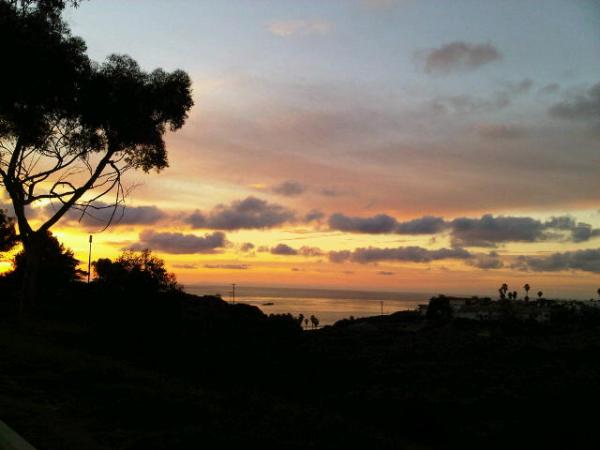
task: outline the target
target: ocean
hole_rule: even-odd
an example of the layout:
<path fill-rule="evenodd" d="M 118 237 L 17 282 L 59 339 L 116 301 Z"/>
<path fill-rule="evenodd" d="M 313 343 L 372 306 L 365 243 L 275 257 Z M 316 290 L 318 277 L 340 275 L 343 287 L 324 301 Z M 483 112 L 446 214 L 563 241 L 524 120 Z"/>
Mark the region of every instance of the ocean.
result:
<path fill-rule="evenodd" d="M 352 316 L 356 318 L 380 315 L 383 308 L 383 314 L 390 314 L 399 311 L 415 309 L 417 305 L 426 302 L 432 296 L 427 294 L 344 290 L 295 288 L 255 287 L 250 286 L 236 285 L 235 301 L 256 306 L 266 314 L 273 314 L 290 313 L 295 316 L 302 314 L 307 318 L 314 314 L 319 320 L 321 326 L 330 325 L 339 320 Z M 224 300 L 232 302 L 232 285 L 189 285 L 184 288 L 189 293 L 197 295 L 221 295 Z"/>

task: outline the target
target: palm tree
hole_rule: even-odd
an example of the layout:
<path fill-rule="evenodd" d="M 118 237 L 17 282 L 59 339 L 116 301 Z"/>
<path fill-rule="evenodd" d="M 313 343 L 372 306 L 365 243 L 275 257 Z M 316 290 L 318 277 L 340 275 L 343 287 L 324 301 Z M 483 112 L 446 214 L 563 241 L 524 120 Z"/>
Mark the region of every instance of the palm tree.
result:
<path fill-rule="evenodd" d="M 541 299 L 543 295 L 543 292 L 542 291 L 538 291 L 538 292 L 537 294 L 539 299 Z"/>
<path fill-rule="evenodd" d="M 529 299 L 528 293 L 530 289 L 530 285 L 526 283 L 523 287 L 526 293 L 525 297 L 524 298 L 525 301 L 528 301 Z"/>
<path fill-rule="evenodd" d="M 597 291 L 597 292 L 600 297 L 600 287 Z"/>
<path fill-rule="evenodd" d="M 503 283 L 499 290 L 501 300 L 506 298 L 506 294 L 508 290 L 508 285 L 505 283 Z"/>
<path fill-rule="evenodd" d="M 518 295 L 517 291 L 513 291 L 512 296 L 513 299 L 516 300 L 518 296 Z"/>

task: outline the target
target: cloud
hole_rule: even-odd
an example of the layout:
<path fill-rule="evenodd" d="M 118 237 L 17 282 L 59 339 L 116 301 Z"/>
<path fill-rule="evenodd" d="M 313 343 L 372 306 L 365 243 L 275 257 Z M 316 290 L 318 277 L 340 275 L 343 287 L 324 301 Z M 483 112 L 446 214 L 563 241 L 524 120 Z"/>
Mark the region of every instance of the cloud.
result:
<path fill-rule="evenodd" d="M 441 85 L 434 90 L 415 88 L 405 102 L 395 101 L 396 96 L 370 90 L 356 90 L 350 83 L 285 81 L 242 75 L 232 80 L 230 93 L 225 100 L 215 92 L 208 101 L 213 112 L 194 125 L 173 136 L 177 143 L 177 157 L 183 157 L 194 148 L 203 148 L 207 154 L 203 161 L 187 161 L 177 172 L 191 182 L 239 183 L 243 187 L 260 180 L 268 186 L 275 180 L 300 180 L 310 188 L 300 201 L 308 201 L 310 193 L 319 203 L 301 205 L 319 208 L 327 212 L 346 212 L 349 216 L 397 211 L 415 218 L 423 211 L 458 216 L 484 210 L 493 204 L 495 211 L 552 211 L 577 207 L 590 208 L 600 200 L 600 179 L 589 162 L 594 156 L 594 147 L 590 139 L 568 123 L 553 125 L 545 119 L 546 109 L 561 97 L 513 99 L 514 108 L 499 117 L 487 117 L 480 113 L 510 104 L 510 94 L 496 97 L 496 90 L 504 90 L 503 80 L 512 79 L 517 83 L 524 79 L 519 75 L 491 77 L 483 85 L 467 86 L 462 92 L 451 92 Z M 527 110 L 527 123 L 531 123 L 532 132 L 522 139 L 484 142 L 465 134 L 465 120 L 522 123 L 512 113 L 521 118 L 522 106 Z M 479 116 L 466 118 L 451 114 L 432 115 L 428 105 L 433 96 L 466 94 Z M 162 200 L 173 195 L 177 183 L 165 183 L 158 194 Z M 333 198 L 319 195 L 319 189 L 332 187 L 348 194 Z M 361 212 L 356 208 L 372 200 L 379 209 Z M 248 100 L 234 109 L 228 104 L 234 97 Z M 283 200 L 264 196 L 268 200 L 287 205 Z M 185 198 L 192 199 L 196 194 L 192 188 Z M 544 84 L 538 81 L 532 92 Z M 451 189 L 461 195 L 447 195 Z M 486 37 L 469 42 L 485 42 Z M 558 176 L 562 182 L 550 182 Z"/>
<path fill-rule="evenodd" d="M 324 20 L 289 20 L 287 21 L 276 21 L 268 24 L 267 29 L 271 34 L 285 38 L 290 37 L 295 35 L 299 36 L 322 35 L 328 34 L 329 32 L 333 30 L 333 24 Z"/>
<path fill-rule="evenodd" d="M 336 197 L 340 196 L 345 195 L 343 192 L 341 192 L 334 188 L 322 188 L 319 192 L 321 196 L 330 197 Z"/>
<path fill-rule="evenodd" d="M 186 223 L 190 224 L 193 228 L 203 228 L 207 227 L 207 218 L 201 211 L 197 210 L 191 214 L 184 219 Z"/>
<path fill-rule="evenodd" d="M 446 222 L 442 217 L 430 216 L 423 216 L 423 217 L 403 222 L 399 222 L 396 227 L 395 232 L 399 234 L 408 234 L 412 235 L 425 234 L 434 234 L 442 231 L 446 226 Z"/>
<path fill-rule="evenodd" d="M 148 248 L 166 253 L 175 254 L 189 254 L 202 253 L 206 254 L 215 253 L 227 244 L 226 235 L 222 232 L 208 233 L 201 237 L 193 234 L 187 234 L 167 232 L 156 232 L 152 230 L 145 230 L 140 233 L 139 238 L 140 242 L 132 247 L 137 249 Z"/>
<path fill-rule="evenodd" d="M 507 107 L 511 104 L 511 95 L 505 91 L 499 91 L 486 98 L 479 98 L 469 95 L 443 96 L 439 96 L 435 98 L 429 103 L 434 112 L 441 113 L 469 114 L 480 113 L 485 113 L 498 111 Z"/>
<path fill-rule="evenodd" d="M 404 222 L 399 222 L 394 218 L 385 214 L 381 214 L 370 217 L 354 217 L 346 216 L 340 213 L 335 213 L 330 216 L 329 221 L 329 227 L 333 230 L 358 233 L 379 234 L 391 233 L 406 234 L 433 234 L 443 230 L 445 223 L 442 217 L 426 216 Z"/>
<path fill-rule="evenodd" d="M 555 83 L 551 83 L 546 85 L 539 89 L 538 93 L 545 95 L 550 95 L 555 94 L 559 92 L 560 88 L 559 84 Z"/>
<path fill-rule="evenodd" d="M 298 255 L 308 257 L 323 256 L 324 254 L 322 250 L 316 247 L 312 247 L 304 246 L 299 249 L 292 248 L 286 244 L 281 243 L 274 247 L 270 248 L 270 253 L 276 255 L 294 256 Z"/>
<path fill-rule="evenodd" d="M 197 211 L 185 218 L 185 221 L 194 228 L 204 228 L 226 230 L 253 229 L 259 229 L 272 228 L 293 220 L 295 216 L 294 212 L 280 205 L 250 196 L 243 200 L 235 201 L 228 205 L 219 205 L 214 208 L 207 214 Z"/>
<path fill-rule="evenodd" d="M 316 247 L 312 247 L 304 246 L 299 249 L 299 254 L 303 256 L 310 257 L 312 257 L 323 256 L 324 254 L 322 250 Z"/>
<path fill-rule="evenodd" d="M 349 251 L 330 252 L 329 257 L 331 262 L 339 262 L 350 261 L 363 264 L 372 263 L 376 263 L 382 261 L 401 261 L 421 263 L 425 263 L 437 260 L 448 259 L 466 259 L 472 257 L 472 254 L 466 250 L 461 248 L 453 248 L 449 249 L 445 248 L 430 250 L 422 247 L 414 246 L 409 247 L 387 248 L 376 248 L 372 247 L 364 248 L 358 248 L 351 252 Z"/>
<path fill-rule="evenodd" d="M 253 243 L 247 242 L 240 245 L 240 251 L 245 252 L 249 252 L 255 249 L 255 245 Z"/>
<path fill-rule="evenodd" d="M 507 82 L 503 83 L 504 86 L 507 92 L 514 96 L 515 95 L 521 95 L 530 92 L 531 88 L 533 87 L 534 83 L 531 79 L 524 79 L 518 82 Z"/>
<path fill-rule="evenodd" d="M 318 222 L 322 220 L 323 219 L 325 215 L 322 211 L 316 210 L 312 210 L 306 214 L 303 220 L 307 223 L 314 222 L 314 221 Z"/>
<path fill-rule="evenodd" d="M 445 96 L 436 96 L 429 103 L 430 108 L 436 113 L 469 114 L 476 114 L 496 112 L 506 108 L 512 104 L 512 100 L 529 92 L 534 84 L 532 80 L 526 79 L 519 81 L 509 81 L 500 83 L 500 88 L 488 95 L 484 96 L 475 96 L 466 94 Z"/>
<path fill-rule="evenodd" d="M 285 196 L 296 196 L 301 194 L 306 191 L 306 187 L 302 183 L 295 181 L 286 181 L 282 183 L 273 187 L 272 191 L 277 194 Z"/>
<path fill-rule="evenodd" d="M 544 231 L 546 227 L 541 221 L 527 217 L 521 217 L 499 216 L 495 217 L 490 214 L 486 214 L 479 218 L 471 218 L 463 217 L 455 219 L 450 223 L 451 229 L 451 234 L 453 245 L 460 246 L 469 246 L 492 247 L 501 242 L 536 242 L 544 239 Z"/>
<path fill-rule="evenodd" d="M 295 249 L 285 244 L 278 244 L 278 245 L 270 249 L 270 253 L 276 255 L 286 255 L 290 256 L 299 254 L 298 250 Z"/>
<path fill-rule="evenodd" d="M 571 228 L 571 238 L 573 242 L 582 242 L 587 241 L 593 238 L 600 236 L 600 229 L 593 229 L 591 225 L 584 223 L 578 223 Z"/>
<path fill-rule="evenodd" d="M 329 221 L 329 228 L 333 230 L 356 233 L 373 234 L 400 234 L 411 235 L 434 234 L 449 231 L 454 247 L 493 247 L 500 243 L 511 242 L 536 242 L 548 240 L 565 240 L 564 233 L 560 234 L 552 231 L 570 232 L 570 240 L 574 242 L 582 242 L 600 236 L 600 229 L 594 229 L 589 224 L 577 222 L 570 216 L 553 217 L 544 222 L 540 220 L 528 217 L 483 215 L 479 218 L 460 217 L 449 221 L 437 216 L 427 216 L 403 222 L 385 214 L 381 214 L 370 217 L 351 217 L 337 213 L 330 216 Z"/>
<path fill-rule="evenodd" d="M 334 213 L 329 218 L 329 225 L 330 229 L 340 231 L 362 233 L 376 234 L 383 233 L 393 233 L 397 227 L 398 223 L 395 218 L 384 214 L 380 214 L 372 217 L 361 218 L 363 217 L 352 217 L 346 216 L 340 213 Z"/>
<path fill-rule="evenodd" d="M 577 225 L 575 219 L 570 216 L 554 216 L 547 220 L 544 225 L 548 228 L 551 228 L 559 230 L 570 230 Z"/>
<path fill-rule="evenodd" d="M 548 111 L 551 116 L 563 119 L 576 120 L 592 120 L 596 121 L 600 120 L 600 82 L 591 87 L 583 94 L 574 95 L 574 97 L 552 105 Z"/>
<path fill-rule="evenodd" d="M 556 253 L 546 256 L 539 257 L 533 256 L 520 256 L 515 264 L 511 268 L 525 271 L 548 272 L 552 272 L 570 270 L 575 270 L 596 273 L 600 273 L 600 249 L 587 249 L 581 250 Z"/>
<path fill-rule="evenodd" d="M 333 251 L 329 252 L 329 260 L 334 263 L 341 263 L 351 259 L 352 257 L 352 252 L 347 250 L 344 250 L 340 251 Z"/>
<path fill-rule="evenodd" d="M 209 269 L 216 269 L 235 270 L 247 270 L 251 267 L 250 266 L 246 264 L 207 264 L 203 267 Z"/>
<path fill-rule="evenodd" d="M 426 54 L 425 63 L 425 72 L 432 74 L 447 74 L 453 72 L 462 72 L 474 70 L 489 63 L 502 59 L 502 55 L 493 44 L 489 43 L 479 44 L 473 44 L 460 41 L 456 41 L 431 50 Z"/>
<path fill-rule="evenodd" d="M 526 131 L 524 127 L 516 124 L 498 124 L 489 123 L 485 124 L 480 124 L 475 126 L 476 133 L 483 138 L 495 140 L 519 138 L 526 135 Z"/>
<path fill-rule="evenodd" d="M 153 225 L 169 217 L 168 214 L 155 206 L 117 206 L 116 209 L 112 205 L 101 202 L 95 202 L 92 207 L 88 208 L 85 215 L 81 216 L 81 211 L 74 209 L 70 209 L 65 215 L 63 220 L 70 222 L 78 222 L 87 227 L 105 227 L 109 222 L 114 211 L 114 216 L 112 220 L 111 226 L 120 225 Z M 44 215 L 49 216 L 55 213 L 57 209 L 52 205 L 48 205 L 43 208 Z"/>
<path fill-rule="evenodd" d="M 450 223 L 453 244 L 460 246 L 485 246 L 492 247 L 499 243 L 508 242 L 536 242 L 540 241 L 564 239 L 562 234 L 553 233 L 552 230 L 565 231 L 570 231 L 570 240 L 574 242 L 582 242 L 600 236 L 600 229 L 594 229 L 588 224 L 576 221 L 570 216 L 553 217 L 545 222 L 528 217 L 494 216 L 487 214 L 478 219 L 466 218 L 457 218 Z"/>
<path fill-rule="evenodd" d="M 501 258 L 495 252 L 491 252 L 487 254 L 479 254 L 467 261 L 467 264 L 474 267 L 485 270 L 498 269 L 503 268 L 504 264 Z"/>
<path fill-rule="evenodd" d="M 198 265 L 194 264 L 189 264 L 184 263 L 180 264 L 174 264 L 173 266 L 174 268 L 181 269 L 194 270 L 198 268 Z"/>

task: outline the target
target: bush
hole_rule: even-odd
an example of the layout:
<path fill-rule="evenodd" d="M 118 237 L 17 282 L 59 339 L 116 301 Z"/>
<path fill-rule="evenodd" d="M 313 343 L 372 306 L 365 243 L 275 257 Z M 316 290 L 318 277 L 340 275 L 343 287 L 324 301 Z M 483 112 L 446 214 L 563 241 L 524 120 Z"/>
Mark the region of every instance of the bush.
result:
<path fill-rule="evenodd" d="M 129 250 L 125 252 L 114 262 L 109 259 L 100 259 L 92 264 L 97 276 L 96 281 L 105 287 L 122 291 L 134 291 L 138 293 L 163 293 L 182 290 L 174 275 L 168 272 L 164 265 L 164 261 L 152 255 L 151 251 L 147 249 L 139 252 Z"/>

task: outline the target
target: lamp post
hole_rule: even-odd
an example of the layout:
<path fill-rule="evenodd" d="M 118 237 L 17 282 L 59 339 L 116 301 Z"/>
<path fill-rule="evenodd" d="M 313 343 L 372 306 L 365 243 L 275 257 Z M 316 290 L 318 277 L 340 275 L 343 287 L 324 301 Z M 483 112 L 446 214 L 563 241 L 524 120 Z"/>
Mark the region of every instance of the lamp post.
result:
<path fill-rule="evenodd" d="M 90 283 L 91 269 L 91 259 L 92 245 L 92 241 L 93 239 L 91 234 L 89 237 L 89 249 L 88 264 L 88 268 L 87 281 L 88 285 Z"/>

